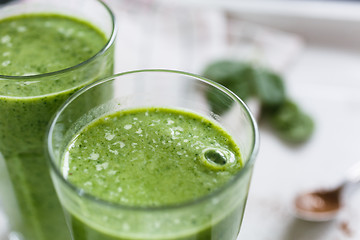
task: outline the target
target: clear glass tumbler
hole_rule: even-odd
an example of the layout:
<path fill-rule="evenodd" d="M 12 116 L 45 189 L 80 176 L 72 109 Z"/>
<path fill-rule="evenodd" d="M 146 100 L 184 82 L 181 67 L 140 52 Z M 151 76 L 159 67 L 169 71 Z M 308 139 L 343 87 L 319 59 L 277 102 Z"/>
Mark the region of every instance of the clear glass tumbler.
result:
<path fill-rule="evenodd" d="M 145 239 L 168 240 L 235 240 L 239 233 L 249 188 L 253 167 L 258 149 L 258 132 L 256 122 L 246 105 L 234 94 L 220 85 L 204 78 L 183 72 L 166 70 L 139 70 L 115 75 L 90 85 L 77 92 L 58 110 L 50 126 L 47 140 L 50 162 L 51 174 L 57 193 L 66 213 L 66 217 L 74 240 L 125 240 Z M 92 121 L 104 115 L 124 109 L 155 106 L 160 107 L 182 109 L 197 113 L 218 123 L 226 129 L 239 146 L 244 163 L 243 167 L 232 179 L 219 189 L 209 194 L 188 202 L 156 207 L 136 206 L 129 206 L 108 202 L 91 195 L 67 181 L 62 174 L 62 160 L 66 148 L 71 140 L 81 129 Z M 104 91 L 108 92 L 110 87 L 113 88 L 112 94 L 108 94 L 101 101 L 83 106 L 84 99 Z M 214 104 L 229 105 L 227 111 L 213 112 Z M 209 105 L 208 99 L 217 99 Z"/>
<path fill-rule="evenodd" d="M 58 107 L 75 91 L 96 80 L 113 74 L 114 58 L 114 43 L 116 34 L 114 16 L 110 9 L 101 0 L 25 0 L 21 0 L 0 9 L 0 19 L 21 15 L 38 13 L 63 15 L 82 20 L 91 24 L 103 32 L 107 39 L 102 49 L 92 57 L 79 64 L 53 72 L 26 76 L 16 76 L 0 75 L 0 151 L 3 157 L 0 161 L 0 209 L 4 210 L 10 226 L 9 239 L 42 240 L 62 240 L 71 239 L 65 220 L 64 215 L 51 182 L 46 159 L 44 155 L 44 142 L 47 125 Z M 92 96 L 87 102 L 96 101 L 99 96 Z M 24 27 L 18 31 L 25 31 Z M 46 35 L 46 30 L 42 33 Z"/>

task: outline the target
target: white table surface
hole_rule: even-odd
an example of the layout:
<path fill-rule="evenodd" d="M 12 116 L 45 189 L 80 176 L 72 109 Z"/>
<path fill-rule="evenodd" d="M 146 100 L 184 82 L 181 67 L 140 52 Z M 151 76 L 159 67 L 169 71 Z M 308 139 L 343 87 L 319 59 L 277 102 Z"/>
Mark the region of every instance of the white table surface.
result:
<path fill-rule="evenodd" d="M 298 220 L 291 214 L 290 207 L 295 194 L 304 190 L 335 186 L 341 179 L 347 168 L 360 159 L 358 157 L 360 137 L 360 86 L 359 73 L 360 56 L 350 52 L 313 46 L 307 48 L 290 71 L 286 74 L 288 90 L 295 99 L 314 117 L 316 124 L 316 130 L 312 139 L 302 147 L 294 148 L 286 146 L 265 129 L 261 129 L 261 146 L 257 161 L 243 225 L 239 239 L 266 240 L 304 240 L 315 239 L 319 240 L 360 239 L 360 190 L 354 194 L 336 220 L 325 223 L 310 223 Z"/>

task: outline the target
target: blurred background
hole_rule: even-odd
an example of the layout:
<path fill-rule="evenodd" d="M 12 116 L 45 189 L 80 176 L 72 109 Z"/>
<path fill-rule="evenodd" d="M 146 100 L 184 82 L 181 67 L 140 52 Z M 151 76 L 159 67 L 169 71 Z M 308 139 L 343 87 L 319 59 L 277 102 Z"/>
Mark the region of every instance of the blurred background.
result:
<path fill-rule="evenodd" d="M 280 137 L 261 117 L 262 108 L 258 101 L 248 101 L 250 107 L 259 120 L 261 139 L 261 145 L 255 168 L 246 211 L 239 239 L 264 240 L 304 240 L 315 239 L 319 240 L 360 239 L 360 191 L 355 192 L 347 199 L 341 212 L 335 220 L 321 223 L 307 222 L 296 218 L 292 211 L 292 202 L 297 193 L 308 190 L 333 187 L 340 183 L 349 167 L 360 160 L 358 156 L 360 138 L 360 2 L 356 1 L 275 0 L 271 1 L 220 0 L 104 0 L 114 11 L 117 19 L 118 31 L 116 50 L 116 72 L 147 68 L 168 68 L 203 74 L 208 65 L 220 60 L 244 62 L 265 68 L 279 75 L 285 87 L 286 96 L 292 99 L 314 122 L 314 129 L 302 143 L 294 144 Z"/>

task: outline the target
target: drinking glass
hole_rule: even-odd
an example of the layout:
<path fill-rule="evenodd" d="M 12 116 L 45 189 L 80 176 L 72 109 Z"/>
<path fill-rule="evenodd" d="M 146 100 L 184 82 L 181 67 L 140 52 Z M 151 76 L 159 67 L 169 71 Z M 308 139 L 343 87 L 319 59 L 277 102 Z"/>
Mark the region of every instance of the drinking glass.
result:
<path fill-rule="evenodd" d="M 82 20 L 91 24 L 103 32 L 106 37 L 107 41 L 100 51 L 90 58 L 74 66 L 49 73 L 25 76 L 14 76 L 0 75 L 0 151 L 3 157 L 0 161 L 0 205 L 9 221 L 10 228 L 9 239 L 41 240 L 62 240 L 71 239 L 65 220 L 64 215 L 51 182 L 46 159 L 44 155 L 44 142 L 47 125 L 58 107 L 75 91 L 96 80 L 113 74 L 114 56 L 114 43 L 116 35 L 114 17 L 110 9 L 101 0 L 25 0 L 16 2 L 0 9 L 0 20 L 14 16 L 37 13 L 54 14 L 59 14 Z M 87 102 L 96 101 L 99 96 L 92 96 Z"/>
<path fill-rule="evenodd" d="M 82 89 L 72 96 L 56 113 L 49 128 L 47 143 L 52 179 L 61 203 L 65 211 L 68 224 L 71 230 L 73 240 L 133 240 L 137 239 L 176 240 L 235 240 L 238 236 L 246 202 L 253 168 L 258 148 L 258 132 L 256 123 L 247 106 L 234 94 L 220 85 L 202 77 L 178 71 L 153 69 L 128 72 L 115 75 L 96 82 Z M 182 203 L 151 207 L 145 206 L 130 206 L 106 201 L 89 194 L 71 183 L 62 174 L 62 161 L 67 147 L 71 140 L 86 126 L 95 119 L 123 109 L 143 108 L 144 107 L 161 107 L 179 109 L 193 112 L 212 120 L 216 122 L 227 130 L 239 147 L 244 162 L 243 167 L 235 176 L 224 185 L 210 194 Z M 112 94 L 108 94 L 99 102 L 88 104 L 85 108 L 82 104 L 84 99 L 107 90 L 112 87 Z M 214 104 L 227 105 L 227 110 L 218 111 Z M 216 100 L 209 105 L 209 99 Z"/>

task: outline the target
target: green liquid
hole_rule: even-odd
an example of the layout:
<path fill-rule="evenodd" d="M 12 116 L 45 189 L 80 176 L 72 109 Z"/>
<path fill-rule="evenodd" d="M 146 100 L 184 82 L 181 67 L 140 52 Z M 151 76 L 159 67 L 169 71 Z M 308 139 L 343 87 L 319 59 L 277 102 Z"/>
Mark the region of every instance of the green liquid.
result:
<path fill-rule="evenodd" d="M 70 239 L 62 211 L 51 182 L 44 152 L 44 140 L 48 123 L 58 107 L 73 93 L 78 89 L 98 78 L 110 75 L 113 71 L 113 49 L 107 53 L 85 66 L 61 74 L 32 79 L 33 81 L 24 82 L 16 80 L 0 80 L 0 151 L 4 157 L 14 190 L 19 208 L 21 221 L 13 220 L 14 216 L 9 216 L 13 230 L 19 231 L 27 240 L 46 240 L 50 239 L 63 240 Z M 0 21 L 0 75 L 20 76 L 46 73 L 60 70 L 76 65 L 93 56 L 106 45 L 107 40 L 103 33 L 89 24 L 76 19 L 58 15 L 42 14 L 15 16 Z"/>
<path fill-rule="evenodd" d="M 9 18 L 0 21 L 0 75 L 20 76 L 29 75 L 33 75 L 52 72 L 74 66 L 90 58 L 102 49 L 106 42 L 105 37 L 100 31 L 85 22 L 75 19 L 62 16 L 41 14 L 43 15 L 26 15 Z"/>
<path fill-rule="evenodd" d="M 234 177 L 242 167 L 242 162 L 239 148 L 228 133 L 219 126 L 211 121 L 196 114 L 179 110 L 163 108 L 145 108 L 117 112 L 94 121 L 80 131 L 70 143 L 64 155 L 62 173 L 67 180 L 87 193 L 103 200 L 124 205 L 148 207 L 174 205 L 192 201 L 214 192 Z M 183 236 L 169 236 L 158 239 L 217 239 L 227 240 L 236 237 L 240 225 L 244 202 L 233 208 L 230 214 L 218 221 Z M 118 239 L 147 239 L 147 236 L 131 238 L 131 234 L 121 233 L 121 223 L 113 222 L 113 232 L 108 232 L 100 227 L 103 219 L 99 218 L 97 223 L 86 224 L 83 217 L 79 214 L 69 212 L 69 218 L 75 240 Z M 128 228 L 136 227 L 136 223 L 128 219 Z M 183 223 L 179 220 L 179 229 Z M 98 228 L 89 225 L 100 226 Z M 107 227 L 112 225 L 108 222 Z"/>

